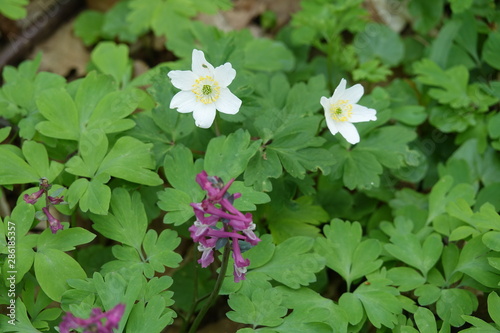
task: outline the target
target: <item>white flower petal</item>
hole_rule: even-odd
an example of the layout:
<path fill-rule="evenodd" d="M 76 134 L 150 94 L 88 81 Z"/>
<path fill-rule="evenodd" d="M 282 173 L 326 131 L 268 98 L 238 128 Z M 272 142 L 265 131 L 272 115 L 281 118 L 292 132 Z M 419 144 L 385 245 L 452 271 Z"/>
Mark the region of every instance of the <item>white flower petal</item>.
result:
<path fill-rule="evenodd" d="M 233 66 L 229 63 L 225 63 L 225 64 L 217 67 L 214 71 L 214 78 L 221 88 L 223 87 L 227 87 L 234 79 L 236 75 L 236 70 L 231 67 Z"/>
<path fill-rule="evenodd" d="M 348 100 L 350 104 L 354 104 L 358 102 L 361 98 L 364 93 L 364 89 L 362 85 L 361 84 L 357 84 L 345 90 L 341 97 L 340 98 L 344 100 Z"/>
<path fill-rule="evenodd" d="M 336 122 L 336 126 L 341 135 L 346 139 L 349 143 L 354 144 L 358 143 L 360 141 L 360 137 L 358 132 L 354 125 L 352 123 L 348 122 Z"/>
<path fill-rule="evenodd" d="M 330 108 L 330 103 L 331 105 L 330 99 L 326 97 L 321 97 L 320 102 L 323 107 L 325 111 L 325 116 L 327 115 L 326 112 L 328 112 Z"/>
<path fill-rule="evenodd" d="M 173 97 L 170 104 L 170 108 L 173 109 L 177 109 L 178 112 L 183 113 L 188 113 L 193 111 L 198 103 L 196 102 L 196 98 L 193 92 L 189 91 L 180 91 Z"/>
<path fill-rule="evenodd" d="M 200 127 L 201 128 L 209 128 L 212 124 L 214 121 L 216 113 L 216 109 L 214 103 L 206 104 L 201 103 L 197 103 L 193 113 L 193 118 L 194 116 L 196 126 Z"/>
<path fill-rule="evenodd" d="M 213 77 L 214 67 L 209 63 L 206 60 L 203 52 L 199 50 L 194 49 L 192 55 L 192 71 L 197 75 L 202 77 L 204 76 L 208 76 Z"/>
<path fill-rule="evenodd" d="M 350 122 L 355 123 L 361 122 L 372 121 L 377 120 L 376 114 L 376 110 L 375 109 L 371 109 L 360 105 L 354 104 L 353 106 L 352 115 L 349 120 Z"/>
<path fill-rule="evenodd" d="M 326 121 L 328 128 L 332 134 L 333 135 L 337 134 L 338 132 L 337 125 L 336 127 L 337 122 L 333 121 L 330 117 L 326 116 Z"/>
<path fill-rule="evenodd" d="M 185 90 L 191 90 L 193 85 L 198 77 L 191 71 L 187 71 L 173 70 L 175 71 L 169 71 L 168 76 L 171 80 L 172 84 L 178 89 Z"/>
<path fill-rule="evenodd" d="M 233 115 L 237 113 L 241 107 L 242 101 L 236 96 L 235 96 L 228 88 L 221 89 L 220 94 L 218 100 L 214 103 L 217 110 L 221 111 L 220 112 Z"/>
<path fill-rule="evenodd" d="M 341 79 L 341 81 L 335 90 L 331 98 L 331 101 L 335 102 L 340 99 L 340 98 L 344 93 L 344 92 L 346 89 L 346 81 L 345 79 Z"/>

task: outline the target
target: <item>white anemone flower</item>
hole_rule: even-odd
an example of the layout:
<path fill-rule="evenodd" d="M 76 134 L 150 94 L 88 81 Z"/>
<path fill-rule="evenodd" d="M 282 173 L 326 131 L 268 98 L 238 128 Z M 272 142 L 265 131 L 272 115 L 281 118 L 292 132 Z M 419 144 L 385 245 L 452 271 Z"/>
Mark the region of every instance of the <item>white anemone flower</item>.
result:
<path fill-rule="evenodd" d="M 364 90 L 360 83 L 346 89 L 346 80 L 342 79 L 340 83 L 335 90 L 331 98 L 321 97 L 320 103 L 324 108 L 327 126 L 333 135 L 340 133 L 350 144 L 357 144 L 360 140 L 359 134 L 353 123 L 363 122 L 376 120 L 376 110 L 372 109 L 356 104 L 363 95 Z"/>
<path fill-rule="evenodd" d="M 170 104 L 170 108 L 176 108 L 178 112 L 183 113 L 193 112 L 196 126 L 203 128 L 209 128 L 212 124 L 215 118 L 217 109 L 223 113 L 235 115 L 238 111 L 242 103 L 240 99 L 233 94 L 227 87 L 232 82 L 236 75 L 236 71 L 232 67 L 230 63 L 226 63 L 216 68 L 206 61 L 203 51 L 194 49 L 192 55 L 192 71 L 182 71 L 178 70 L 170 71 L 168 75 L 173 85 L 180 90 L 172 99 Z"/>

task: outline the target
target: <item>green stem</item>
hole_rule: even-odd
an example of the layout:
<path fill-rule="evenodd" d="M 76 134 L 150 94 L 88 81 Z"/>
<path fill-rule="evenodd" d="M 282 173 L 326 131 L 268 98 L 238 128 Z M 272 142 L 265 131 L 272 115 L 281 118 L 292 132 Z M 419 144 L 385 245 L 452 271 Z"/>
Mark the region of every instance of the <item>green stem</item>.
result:
<path fill-rule="evenodd" d="M 219 125 L 218 118 L 216 115 L 215 119 L 214 124 L 215 122 L 215 133 L 217 137 L 221 135 Z"/>
<path fill-rule="evenodd" d="M 207 301 L 196 317 L 193 323 L 190 328 L 189 333 L 195 333 L 202 320 L 215 301 L 218 296 L 226 273 L 229 260 L 230 248 L 229 242 L 227 242 L 224 249 L 219 275 L 215 284 L 214 288 Z"/>
<path fill-rule="evenodd" d="M 183 333 L 187 332 L 189 321 L 191 318 L 196 309 L 197 304 L 201 301 L 198 298 L 198 285 L 199 267 L 195 262 L 193 266 L 194 268 L 194 279 L 193 292 L 192 303 L 190 308 L 187 313 L 187 314 L 184 319 L 182 327 L 180 331 L 182 333 Z M 196 246 L 193 246 L 193 257 L 196 258 Z"/>

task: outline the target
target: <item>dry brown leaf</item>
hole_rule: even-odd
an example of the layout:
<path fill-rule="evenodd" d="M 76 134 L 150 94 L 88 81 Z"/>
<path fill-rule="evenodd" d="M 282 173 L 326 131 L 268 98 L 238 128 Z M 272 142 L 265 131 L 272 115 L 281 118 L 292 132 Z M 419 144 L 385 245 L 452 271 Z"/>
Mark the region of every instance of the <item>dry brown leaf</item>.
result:
<path fill-rule="evenodd" d="M 38 45 L 34 50 L 31 56 L 32 57 L 41 51 L 43 54 L 40 70 L 49 71 L 64 76 L 66 76 L 73 71 L 75 71 L 76 76 L 83 76 L 86 72 L 86 66 L 90 59 L 90 56 L 88 51 L 80 39 L 73 34 L 73 21 L 72 21 L 63 25 L 48 39 Z"/>

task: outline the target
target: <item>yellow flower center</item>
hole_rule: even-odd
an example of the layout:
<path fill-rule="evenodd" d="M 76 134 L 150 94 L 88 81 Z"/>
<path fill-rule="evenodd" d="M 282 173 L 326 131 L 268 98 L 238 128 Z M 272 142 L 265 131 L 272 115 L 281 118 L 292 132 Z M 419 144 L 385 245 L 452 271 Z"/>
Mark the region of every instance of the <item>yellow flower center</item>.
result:
<path fill-rule="evenodd" d="M 330 108 L 330 115 L 332 120 L 342 122 L 349 121 L 352 115 L 352 105 L 351 103 L 350 105 L 348 100 L 338 100 L 336 103 L 331 105 Z"/>
<path fill-rule="evenodd" d="M 213 78 L 209 76 L 204 76 L 206 77 L 201 77 L 196 80 L 191 91 L 196 95 L 196 101 L 205 104 L 209 104 L 215 102 L 219 98 L 220 92 L 220 88 L 217 82 Z"/>

